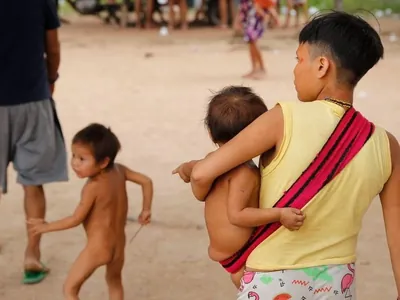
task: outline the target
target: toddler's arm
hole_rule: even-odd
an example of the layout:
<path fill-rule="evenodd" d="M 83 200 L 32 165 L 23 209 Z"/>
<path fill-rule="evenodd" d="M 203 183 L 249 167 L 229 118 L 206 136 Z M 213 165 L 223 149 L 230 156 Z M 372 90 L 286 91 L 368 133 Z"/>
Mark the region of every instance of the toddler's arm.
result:
<path fill-rule="evenodd" d="M 42 219 L 31 219 L 26 222 L 32 225 L 31 231 L 35 234 L 39 234 L 48 232 L 59 231 L 72 228 L 78 226 L 83 222 L 90 211 L 95 201 L 96 197 L 96 189 L 95 184 L 89 182 L 83 187 L 82 193 L 81 200 L 73 215 L 67 217 L 57 221 L 47 223 Z"/>
<path fill-rule="evenodd" d="M 199 160 L 193 160 L 182 164 L 172 171 L 172 174 L 179 174 L 180 178 L 186 183 L 190 182 L 190 179 L 193 168 L 198 161 L 199 163 Z"/>
<path fill-rule="evenodd" d="M 303 223 L 305 217 L 302 212 L 303 211 L 293 208 L 265 208 L 267 209 L 249 207 L 249 201 L 252 195 L 258 188 L 258 183 L 250 173 L 251 171 L 243 168 L 233 173 L 229 182 L 228 205 L 228 217 L 230 222 L 234 225 L 242 227 L 255 227 L 275 222 L 281 222 L 283 226 L 284 226 L 290 230 L 298 230 Z"/>
<path fill-rule="evenodd" d="M 201 160 L 191 160 L 193 161 L 186 162 L 180 165 L 175 169 L 172 172 L 173 176 L 175 174 L 179 174 L 180 178 L 186 183 L 188 183 L 190 182 L 191 174 L 195 165 Z M 206 158 L 210 156 L 213 152 L 211 152 L 206 155 Z"/>
<path fill-rule="evenodd" d="M 149 177 L 145 175 L 131 170 L 125 166 L 119 165 L 124 172 L 126 180 L 137 184 L 141 185 L 142 189 L 143 196 L 142 207 L 142 212 L 139 218 L 140 223 L 146 223 L 150 222 L 150 219 L 153 195 L 153 182 Z"/>
<path fill-rule="evenodd" d="M 385 185 L 380 195 L 386 230 L 387 239 L 391 258 L 392 266 L 397 287 L 398 294 L 400 294 L 400 238 L 399 234 L 400 226 L 400 153 L 400 147 L 398 142 L 394 136 L 388 133 L 390 145 L 392 165 L 392 173 L 389 179 Z"/>

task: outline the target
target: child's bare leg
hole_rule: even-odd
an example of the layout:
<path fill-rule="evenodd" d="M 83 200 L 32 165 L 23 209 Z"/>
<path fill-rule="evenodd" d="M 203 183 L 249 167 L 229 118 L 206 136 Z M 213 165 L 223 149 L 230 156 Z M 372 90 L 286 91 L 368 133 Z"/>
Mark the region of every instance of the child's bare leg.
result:
<path fill-rule="evenodd" d="M 141 0 L 136 0 L 135 3 L 136 22 L 136 28 L 140 28 L 141 26 L 141 20 L 140 15 L 141 17 Z"/>
<path fill-rule="evenodd" d="M 295 21 L 295 26 L 296 28 L 299 27 L 300 13 L 300 9 L 302 9 L 301 4 L 297 5 L 296 5 L 294 9 L 295 9 L 296 14 Z"/>
<path fill-rule="evenodd" d="M 256 42 L 254 42 L 254 50 L 256 62 L 256 67 L 257 65 L 256 71 L 253 73 L 252 78 L 256 79 L 260 79 L 264 78 L 266 73 L 264 64 L 261 51 L 260 50 Z"/>
<path fill-rule="evenodd" d="M 257 54 L 255 50 L 256 50 L 255 43 L 254 41 L 251 41 L 247 44 L 249 44 L 249 50 L 251 61 L 252 66 L 252 70 L 248 73 L 242 76 L 245 78 L 251 78 L 257 70 Z"/>
<path fill-rule="evenodd" d="M 236 273 L 235 274 L 231 274 L 231 279 L 236 288 L 239 289 L 241 284 L 241 278 L 242 278 L 244 273 L 245 267 L 244 267 Z"/>
<path fill-rule="evenodd" d="M 174 0 L 169 0 L 169 15 L 168 26 L 171 31 L 174 28 L 175 24 L 175 19 L 174 4 Z"/>
<path fill-rule="evenodd" d="M 227 13 L 228 5 L 228 0 L 219 0 L 219 10 L 221 19 L 220 26 L 221 28 L 226 29 L 228 26 L 228 17 Z"/>
<path fill-rule="evenodd" d="M 108 285 L 109 291 L 109 300 L 123 300 L 124 298 L 124 292 L 122 282 L 122 270 L 124 263 L 124 259 L 123 254 L 122 252 L 122 257 L 118 257 L 110 263 L 107 265 L 106 274 L 106 280 Z"/>
<path fill-rule="evenodd" d="M 110 259 L 109 253 L 98 253 L 98 249 L 95 251 L 87 246 L 80 254 L 72 266 L 63 287 L 64 295 L 64 300 L 80 300 L 78 295 L 82 285 L 93 273 L 97 268 L 101 266 L 106 264 Z"/>
<path fill-rule="evenodd" d="M 293 8 L 292 0 L 287 0 L 287 6 L 286 19 L 284 24 L 284 28 L 287 28 L 289 26 L 290 20 L 291 14 L 290 16 L 291 11 Z"/>
<path fill-rule="evenodd" d="M 180 13 L 181 25 L 181 29 L 186 29 L 188 28 L 187 15 L 187 1 L 185 0 L 180 0 Z"/>
<path fill-rule="evenodd" d="M 148 0 L 150 1 L 146 1 L 146 5 L 145 22 L 145 28 L 151 28 L 153 24 L 153 18 L 152 20 L 154 5 L 154 1 L 152 0 Z"/>

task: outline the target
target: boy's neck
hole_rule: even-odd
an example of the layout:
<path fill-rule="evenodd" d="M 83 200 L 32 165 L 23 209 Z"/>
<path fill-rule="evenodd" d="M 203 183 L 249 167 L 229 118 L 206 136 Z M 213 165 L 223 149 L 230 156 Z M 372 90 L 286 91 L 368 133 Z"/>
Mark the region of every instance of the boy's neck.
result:
<path fill-rule="evenodd" d="M 336 85 L 332 87 L 328 86 L 327 86 L 323 89 L 322 89 L 317 98 L 317 100 L 323 100 L 327 98 L 331 98 L 346 102 L 352 104 L 353 104 L 354 90 L 353 88 L 350 88 Z"/>

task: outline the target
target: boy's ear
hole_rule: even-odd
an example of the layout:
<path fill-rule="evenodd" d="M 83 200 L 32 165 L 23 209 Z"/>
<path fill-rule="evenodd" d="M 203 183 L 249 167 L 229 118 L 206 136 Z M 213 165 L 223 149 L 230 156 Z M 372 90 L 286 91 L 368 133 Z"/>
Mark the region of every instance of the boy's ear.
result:
<path fill-rule="evenodd" d="M 326 57 L 322 56 L 318 58 L 317 63 L 317 69 L 318 67 L 317 74 L 318 78 L 320 79 L 326 76 L 331 66 L 330 60 Z"/>
<path fill-rule="evenodd" d="M 107 157 L 99 164 L 99 166 L 101 169 L 105 169 L 108 165 L 110 163 L 110 159 L 111 158 Z"/>

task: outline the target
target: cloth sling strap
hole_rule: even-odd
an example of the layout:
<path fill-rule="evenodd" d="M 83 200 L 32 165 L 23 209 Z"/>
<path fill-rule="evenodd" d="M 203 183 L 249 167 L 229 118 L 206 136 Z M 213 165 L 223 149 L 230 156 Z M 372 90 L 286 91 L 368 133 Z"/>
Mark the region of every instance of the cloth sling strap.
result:
<path fill-rule="evenodd" d="M 372 135 L 375 129 L 374 125 L 365 118 L 352 107 L 347 110 L 331 135 L 321 150 L 313 161 L 295 182 L 283 195 L 274 206 L 278 208 L 291 207 L 301 209 L 310 202 L 317 193 L 345 168 L 347 164 L 351 161 L 362 148 Z M 240 270 L 253 250 L 273 233 L 282 226 L 280 222 L 276 222 L 261 226 L 256 228 L 249 240 L 240 250 L 231 257 L 219 263 L 229 272 L 234 273 Z"/>

